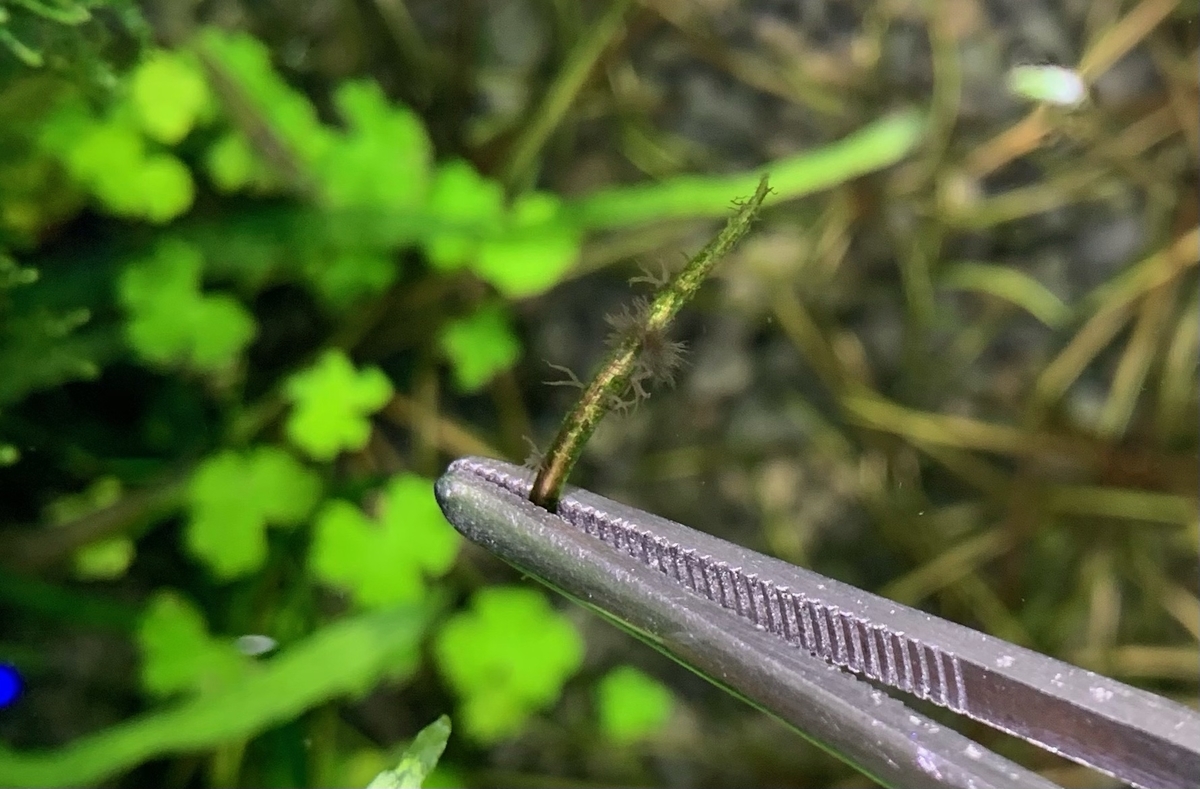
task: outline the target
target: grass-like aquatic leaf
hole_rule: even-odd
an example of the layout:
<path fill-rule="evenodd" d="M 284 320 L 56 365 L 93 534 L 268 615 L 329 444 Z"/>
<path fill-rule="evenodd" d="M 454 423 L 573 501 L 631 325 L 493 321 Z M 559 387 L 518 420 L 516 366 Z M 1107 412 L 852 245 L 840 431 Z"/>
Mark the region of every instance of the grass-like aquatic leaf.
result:
<path fill-rule="evenodd" d="M 395 768 L 381 773 L 368 785 L 367 789 L 419 789 L 435 767 L 444 750 L 451 731 L 451 724 L 448 716 L 443 715 L 421 730 L 404 752 Z"/>

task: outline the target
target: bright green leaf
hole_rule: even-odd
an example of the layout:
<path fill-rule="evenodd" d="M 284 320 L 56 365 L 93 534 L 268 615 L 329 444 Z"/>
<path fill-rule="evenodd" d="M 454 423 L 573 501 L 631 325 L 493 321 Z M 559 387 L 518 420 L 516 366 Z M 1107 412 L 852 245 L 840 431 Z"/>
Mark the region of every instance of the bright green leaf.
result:
<path fill-rule="evenodd" d="M 151 257 L 126 266 L 118 281 L 118 296 L 131 317 L 125 330 L 130 344 L 137 352 L 152 362 L 163 364 L 181 362 L 206 370 L 220 369 L 232 363 L 253 338 L 256 328 L 253 318 L 236 300 L 224 294 L 206 295 L 199 290 L 203 262 L 199 250 L 185 242 L 169 239 L 160 243 Z"/>
<path fill-rule="evenodd" d="M 451 731 L 450 719 L 443 715 L 420 731 L 403 754 L 396 768 L 381 773 L 368 785 L 367 789 L 420 789 L 428 775 L 432 772 L 445 748 Z"/>
<path fill-rule="evenodd" d="M 510 328 L 504 310 L 498 305 L 479 309 L 471 315 L 448 325 L 441 334 L 440 343 L 443 350 L 451 361 L 458 387 L 465 392 L 472 392 L 483 386 L 499 372 L 513 365 L 521 355 L 520 344 Z"/>
<path fill-rule="evenodd" d="M 75 552 L 73 559 L 74 576 L 84 580 L 105 580 L 119 578 L 127 571 L 135 555 L 135 543 L 127 537 L 116 537 L 88 544 Z"/>
<path fill-rule="evenodd" d="M 65 162 L 72 176 L 84 183 L 131 181 L 131 175 L 139 170 L 144 156 L 144 142 L 136 129 L 126 124 L 114 121 L 104 122 L 91 122 L 79 129 L 66 152 Z"/>
<path fill-rule="evenodd" d="M 427 205 L 432 218 L 431 228 L 424 241 L 425 250 L 431 263 L 441 269 L 452 269 L 466 264 L 475 256 L 481 238 L 486 234 L 498 232 L 502 227 L 504 208 L 503 190 L 500 185 L 479 175 L 470 164 L 461 160 L 452 160 L 439 166 L 435 174 Z"/>
<path fill-rule="evenodd" d="M 261 168 L 256 156 L 245 137 L 238 132 L 228 132 L 219 138 L 208 150 L 205 160 L 205 166 L 214 185 L 222 192 L 233 193 L 245 188 L 255 180 Z"/>
<path fill-rule="evenodd" d="M 391 105 L 375 82 L 363 80 L 344 83 L 336 92 L 334 100 L 350 131 L 338 137 L 320 161 L 319 176 L 327 204 L 333 208 L 369 208 L 394 211 L 414 208 L 424 203 L 428 186 L 432 146 L 418 117 L 408 109 Z"/>
<path fill-rule="evenodd" d="M 459 540 L 458 535 L 445 520 L 434 498 L 431 482 L 412 475 L 404 474 L 392 479 L 380 501 L 380 513 L 377 520 L 370 519 L 357 507 L 345 501 L 331 501 L 324 507 L 316 519 L 311 560 L 314 573 L 325 582 L 346 589 L 361 606 L 380 608 L 419 600 L 426 594 L 425 578 L 443 575 L 453 564 Z"/>
<path fill-rule="evenodd" d="M 318 477 L 283 450 L 276 447 L 260 447 L 248 453 L 227 450 L 202 462 L 189 483 L 188 496 L 191 516 L 184 535 L 189 551 L 213 570 L 217 578 L 226 579 L 249 573 L 261 567 L 267 552 L 265 529 L 268 525 L 289 526 L 301 523 L 318 501 L 321 487 Z"/>
<path fill-rule="evenodd" d="M 254 489 L 249 492 L 257 498 L 258 507 L 270 523 L 282 525 L 295 525 L 301 523 L 316 504 L 321 492 L 321 484 L 317 475 L 303 466 L 291 455 L 281 448 L 267 446 L 256 449 L 249 456 L 248 474 Z"/>
<path fill-rule="evenodd" d="M 107 210 L 119 216 L 140 217 L 161 223 L 180 215 L 190 208 L 194 195 L 194 187 L 190 173 L 180 160 L 167 153 L 148 154 L 140 132 L 126 119 L 115 117 L 104 121 L 82 121 L 77 118 L 68 122 L 75 124 L 74 135 L 66 139 L 51 135 L 54 141 L 46 143 L 56 147 L 70 175 L 100 201 Z"/>
<path fill-rule="evenodd" d="M 526 587 L 488 587 L 476 592 L 469 609 L 456 613 L 443 627 L 435 639 L 436 661 L 450 686 L 463 702 L 461 718 L 466 731 L 480 742 L 495 742 L 518 731 L 531 713 L 555 703 L 566 680 L 578 670 L 584 655 L 583 640 L 570 621 L 554 610 L 542 593 Z"/>
<path fill-rule="evenodd" d="M 192 320 L 195 330 L 192 334 L 191 357 L 196 366 L 202 369 L 217 369 L 226 365 L 242 351 L 254 337 L 256 330 L 254 320 L 240 303 L 228 295 L 218 294 L 205 297 L 194 302 Z"/>
<path fill-rule="evenodd" d="M 134 107 L 143 130 L 149 138 L 173 146 L 183 139 L 207 110 L 211 100 L 207 84 L 199 67 L 189 56 L 178 52 L 158 51 L 146 58 L 133 73 L 131 91 Z"/>
<path fill-rule="evenodd" d="M 476 273 L 507 296 L 519 298 L 542 292 L 558 282 L 577 260 L 580 246 L 580 233 L 560 212 L 561 204 L 556 197 L 543 193 L 531 193 L 520 198 L 513 207 L 509 225 L 504 231 L 486 239 L 479 249 L 479 254 L 473 266 Z"/>
<path fill-rule="evenodd" d="M 138 177 L 138 188 L 140 192 L 140 207 L 139 214 L 154 222 L 162 224 L 186 212 L 194 200 L 194 184 L 190 172 L 180 159 L 168 154 L 156 154 L 143 160 Z"/>
<path fill-rule="evenodd" d="M 620 666 L 608 673 L 597 686 L 597 703 L 602 730 L 617 742 L 628 743 L 644 738 L 662 729 L 670 718 L 673 705 L 673 695 L 664 685 L 631 666 Z"/>
<path fill-rule="evenodd" d="M 82 130 L 72 146 L 66 151 L 64 162 L 70 175 L 101 202 L 110 211 L 121 216 L 136 216 L 144 205 L 142 197 L 141 172 L 145 156 L 144 141 L 136 129 L 126 124 L 111 121 L 101 123 L 97 122 Z"/>
<path fill-rule="evenodd" d="M 366 445 L 370 434 L 370 423 L 367 417 L 388 402 L 393 392 L 390 382 L 381 371 L 372 367 L 357 372 L 344 352 L 330 349 L 313 366 L 291 377 L 286 386 L 286 396 L 294 405 L 285 427 L 289 438 L 312 457 L 319 460 L 331 460 L 344 450 L 360 450 Z"/>
<path fill-rule="evenodd" d="M 144 689 L 153 695 L 163 697 L 186 691 L 212 692 L 226 686 L 244 674 L 247 662 L 232 645 L 209 637 L 201 612 L 190 602 L 175 592 L 158 592 L 152 599 L 140 623 L 137 638 L 142 657 L 141 679 Z"/>

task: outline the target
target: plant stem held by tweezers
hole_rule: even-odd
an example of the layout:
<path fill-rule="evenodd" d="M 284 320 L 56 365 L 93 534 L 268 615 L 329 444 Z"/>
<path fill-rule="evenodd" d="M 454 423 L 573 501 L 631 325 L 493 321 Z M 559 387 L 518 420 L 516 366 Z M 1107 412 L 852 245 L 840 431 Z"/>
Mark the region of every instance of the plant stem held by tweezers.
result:
<path fill-rule="evenodd" d="M 753 197 L 740 204 L 721 232 L 688 261 L 684 268 L 662 286 L 651 301 L 611 322 L 617 330 L 603 365 L 587 386 L 573 409 L 565 418 L 555 438 L 538 467 L 530 498 L 533 503 L 553 512 L 556 508 L 568 476 L 588 440 L 603 417 L 609 410 L 627 405 L 646 397 L 643 383 L 669 380 L 670 368 L 679 362 L 680 348 L 665 339 L 665 332 L 680 310 L 696 293 L 717 262 L 727 254 L 748 231 L 769 192 L 768 177 L 763 176 Z"/>

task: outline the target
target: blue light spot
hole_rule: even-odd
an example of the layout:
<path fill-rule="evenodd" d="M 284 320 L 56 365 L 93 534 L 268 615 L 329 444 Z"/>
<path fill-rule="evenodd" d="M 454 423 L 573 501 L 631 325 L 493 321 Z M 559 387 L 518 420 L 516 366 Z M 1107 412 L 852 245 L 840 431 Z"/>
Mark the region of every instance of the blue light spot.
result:
<path fill-rule="evenodd" d="M 7 663 L 0 663 L 0 709 L 9 706 L 20 696 L 22 689 L 22 683 L 20 675 L 15 667 Z"/>

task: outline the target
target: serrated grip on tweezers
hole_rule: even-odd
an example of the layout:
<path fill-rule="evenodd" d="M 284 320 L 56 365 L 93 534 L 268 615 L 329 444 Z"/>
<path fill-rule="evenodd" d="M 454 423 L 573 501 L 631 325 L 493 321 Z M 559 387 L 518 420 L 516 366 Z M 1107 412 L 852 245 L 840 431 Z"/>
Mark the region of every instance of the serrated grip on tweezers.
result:
<path fill-rule="evenodd" d="M 661 573 L 647 571 L 646 565 L 536 506 L 491 478 L 491 471 L 520 474 L 519 468 L 472 459 L 456 462 L 436 484 L 437 498 L 448 519 L 460 532 L 524 572 L 600 614 L 709 679 L 787 723 L 811 741 L 889 787 L 933 786 L 978 789 L 1021 787 L 1056 789 L 1056 785 L 917 713 L 881 691 L 813 655 L 767 633 Z"/>
<path fill-rule="evenodd" d="M 1168 700 L 919 611 L 583 490 L 573 490 L 561 501 L 556 518 L 662 577 L 668 585 L 728 610 L 759 633 L 771 633 L 782 647 L 915 695 L 1025 739 L 1046 749 L 1140 787 L 1192 787 L 1200 774 L 1200 715 Z M 477 477 L 522 498 L 529 488 L 529 474 L 518 467 L 497 461 L 472 458 L 456 461 L 447 476 Z M 467 535 L 487 546 L 487 534 Z M 507 559 L 503 546 L 488 546 Z M 532 574 L 547 580 L 542 572 L 524 566 Z"/>

